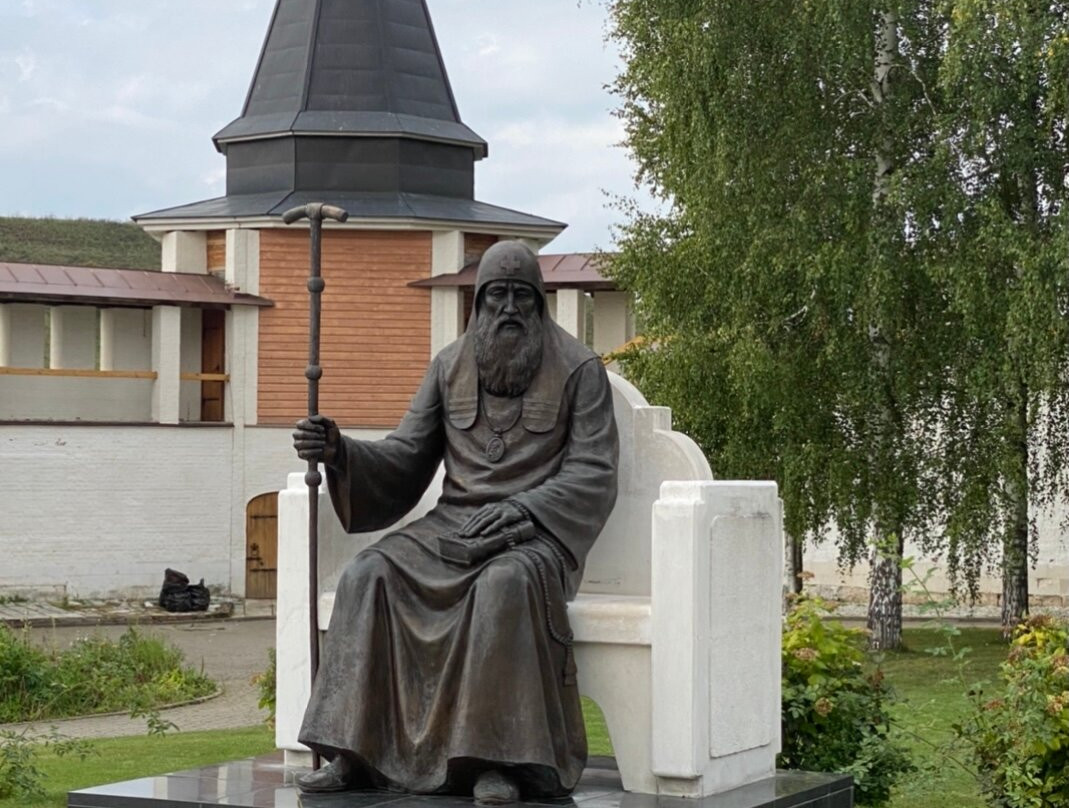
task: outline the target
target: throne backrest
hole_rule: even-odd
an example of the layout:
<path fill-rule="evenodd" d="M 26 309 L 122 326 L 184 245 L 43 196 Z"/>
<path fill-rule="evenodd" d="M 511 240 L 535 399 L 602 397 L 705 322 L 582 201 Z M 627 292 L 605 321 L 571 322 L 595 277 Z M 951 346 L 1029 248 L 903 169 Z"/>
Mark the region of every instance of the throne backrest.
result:
<path fill-rule="evenodd" d="M 694 441 L 684 434 L 671 430 L 671 409 L 650 405 L 636 388 L 617 374 L 610 372 L 615 415 L 620 436 L 619 489 L 615 508 L 588 557 L 580 592 L 595 594 L 650 595 L 652 505 L 659 498 L 661 483 L 668 480 L 711 480 L 712 476 L 708 462 Z M 356 553 L 390 531 L 423 515 L 432 508 L 440 495 L 443 470 L 438 473 L 416 507 L 397 524 L 384 531 L 346 536 L 328 503 L 321 506 L 320 537 L 319 569 L 322 590 L 332 590 L 345 563 Z"/>
<path fill-rule="evenodd" d="M 588 557 L 580 592 L 588 593 L 649 596 L 650 590 L 652 509 L 660 494 L 661 483 L 670 480 L 712 480 L 709 463 L 695 442 L 687 436 L 673 430 L 671 410 L 667 407 L 651 406 L 634 386 L 617 374 L 609 372 L 609 376 L 613 389 L 614 408 L 620 439 L 619 487 L 616 506 Z"/>

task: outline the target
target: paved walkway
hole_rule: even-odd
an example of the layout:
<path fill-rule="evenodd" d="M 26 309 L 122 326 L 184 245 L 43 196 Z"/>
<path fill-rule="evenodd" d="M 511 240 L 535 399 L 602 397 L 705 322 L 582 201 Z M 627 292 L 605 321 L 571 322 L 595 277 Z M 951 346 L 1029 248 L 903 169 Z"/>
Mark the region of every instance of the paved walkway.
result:
<path fill-rule="evenodd" d="M 206 702 L 161 711 L 161 717 L 177 725 L 179 731 L 237 728 L 262 724 L 267 714 L 257 707 L 258 691 L 251 678 L 264 671 L 268 664 L 268 649 L 275 645 L 274 619 L 229 619 L 199 620 L 140 627 L 144 633 L 160 637 L 183 650 L 188 664 L 201 669 L 221 686 L 223 694 Z M 39 722 L 34 729 L 46 730 L 52 725 L 69 737 L 88 738 L 114 737 L 146 734 L 147 728 L 145 719 L 132 719 L 127 715 L 117 715 Z M 93 634 L 116 638 L 127 629 L 123 624 L 92 627 L 77 626 L 27 629 L 32 641 L 43 646 L 61 648 L 82 637 Z M 31 724 L 0 725 L 0 730 L 21 731 Z"/>

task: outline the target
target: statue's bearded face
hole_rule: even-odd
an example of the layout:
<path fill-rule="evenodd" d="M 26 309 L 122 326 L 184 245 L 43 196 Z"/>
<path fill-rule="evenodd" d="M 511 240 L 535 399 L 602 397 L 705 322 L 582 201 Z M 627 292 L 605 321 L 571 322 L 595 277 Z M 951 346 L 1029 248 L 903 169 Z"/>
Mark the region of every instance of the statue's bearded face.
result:
<path fill-rule="evenodd" d="M 524 394 L 540 365 L 542 356 L 542 340 L 541 299 L 533 287 L 521 281 L 494 280 L 481 290 L 475 333 L 475 354 L 481 386 L 493 395 L 514 397 Z"/>

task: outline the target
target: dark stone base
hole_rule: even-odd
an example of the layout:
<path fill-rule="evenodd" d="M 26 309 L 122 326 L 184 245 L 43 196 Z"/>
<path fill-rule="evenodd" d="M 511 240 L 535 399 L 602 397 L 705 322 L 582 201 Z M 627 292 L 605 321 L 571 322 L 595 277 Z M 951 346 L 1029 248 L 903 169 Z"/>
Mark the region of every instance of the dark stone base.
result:
<path fill-rule="evenodd" d="M 334 794 L 302 795 L 292 783 L 293 776 L 301 770 L 284 767 L 281 752 L 266 756 L 68 792 L 68 808 L 214 808 L 219 805 L 240 808 L 392 808 L 472 808 L 472 798 L 409 795 L 383 791 L 363 791 Z M 587 808 L 853 808 L 853 784 L 849 776 L 796 772 L 779 772 L 773 777 L 721 794 L 698 800 L 628 793 L 623 791 L 613 758 L 592 758 L 575 792 L 567 799 L 529 801 L 523 805 Z"/>

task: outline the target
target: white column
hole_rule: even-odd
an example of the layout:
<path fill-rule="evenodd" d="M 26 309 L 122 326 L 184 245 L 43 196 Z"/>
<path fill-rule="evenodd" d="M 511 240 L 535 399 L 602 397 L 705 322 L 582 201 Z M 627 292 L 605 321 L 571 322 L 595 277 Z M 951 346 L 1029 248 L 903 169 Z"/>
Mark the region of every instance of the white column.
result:
<path fill-rule="evenodd" d="M 595 293 L 593 315 L 593 351 L 603 355 L 619 348 L 631 338 L 629 331 L 629 309 L 630 295 L 625 292 L 601 291 Z"/>
<path fill-rule="evenodd" d="M 226 347 L 226 370 L 231 377 L 226 387 L 224 418 L 237 426 L 257 424 L 259 309 L 253 306 L 234 306 L 227 312 L 225 341 Z M 230 229 L 226 236 L 226 261 L 225 278 L 227 283 L 237 290 L 250 294 L 260 294 L 260 232 L 256 230 Z"/>
<path fill-rule="evenodd" d="M 556 292 L 547 292 L 546 297 L 546 305 L 549 316 L 555 323 L 557 320 L 557 297 Z"/>
<path fill-rule="evenodd" d="M 12 310 L 9 304 L 0 304 L 0 367 L 10 366 L 11 362 L 12 318 Z"/>
<path fill-rule="evenodd" d="M 152 368 L 157 374 L 153 389 L 152 402 L 152 419 L 160 423 L 179 423 L 181 385 L 180 380 L 181 356 L 181 309 L 176 306 L 158 306 L 153 308 L 152 337 Z"/>
<path fill-rule="evenodd" d="M 60 369 L 64 367 L 64 362 L 62 346 L 63 342 L 63 313 L 60 307 L 49 307 L 48 328 L 48 368 Z"/>
<path fill-rule="evenodd" d="M 579 289 L 559 289 L 557 293 L 556 312 L 556 321 L 565 331 L 582 342 L 585 342 L 586 315 L 586 297 L 583 291 Z"/>
<path fill-rule="evenodd" d="M 115 369 L 115 355 L 117 344 L 118 325 L 116 315 L 117 309 L 106 308 L 100 310 L 99 337 L 99 370 L 108 371 Z"/>
<path fill-rule="evenodd" d="M 233 306 L 226 314 L 226 370 L 231 379 L 226 386 L 224 418 L 237 426 L 257 424 L 258 352 L 259 309 L 254 306 Z"/>
<path fill-rule="evenodd" d="M 207 274 L 207 237 L 205 231 L 172 231 L 164 234 L 162 240 L 161 269 L 166 272 L 175 272 Z"/>
<path fill-rule="evenodd" d="M 431 357 L 435 356 L 440 350 L 458 338 L 463 332 L 465 325 L 463 321 L 463 290 L 458 287 L 440 287 L 431 289 Z M 462 231 L 435 232 L 432 237 L 432 252 L 431 277 L 458 273 L 464 266 L 464 235 Z"/>
<path fill-rule="evenodd" d="M 226 252 L 225 279 L 227 284 L 239 291 L 250 294 L 259 294 L 259 274 L 260 234 L 259 230 L 231 229 L 226 232 Z"/>

